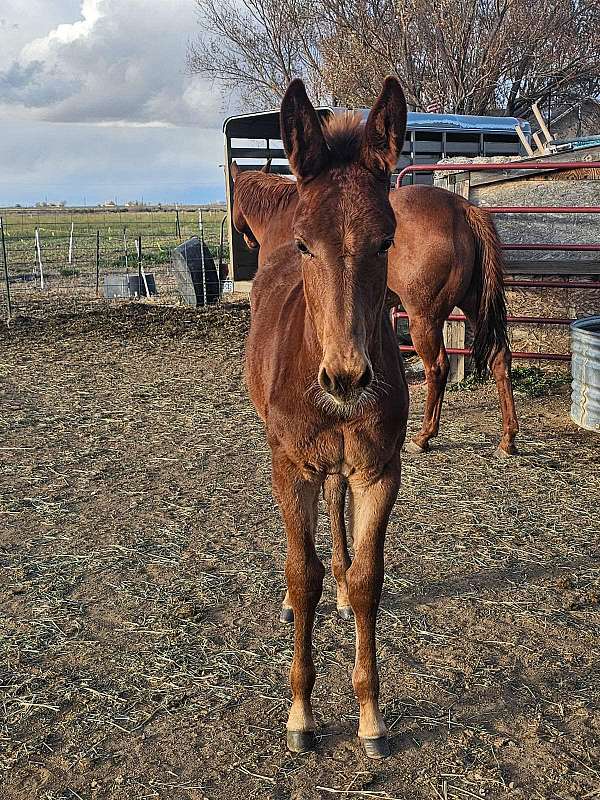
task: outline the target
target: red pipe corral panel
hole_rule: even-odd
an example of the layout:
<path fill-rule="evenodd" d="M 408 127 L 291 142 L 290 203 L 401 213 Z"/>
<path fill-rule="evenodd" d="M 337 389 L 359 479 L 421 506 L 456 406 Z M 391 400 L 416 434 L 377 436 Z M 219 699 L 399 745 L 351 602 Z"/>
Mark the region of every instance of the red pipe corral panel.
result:
<path fill-rule="evenodd" d="M 398 174 L 395 187 L 399 188 L 405 175 L 418 172 L 481 172 L 485 171 L 498 172 L 502 171 L 575 169 L 600 168 L 600 162 L 527 162 L 521 162 L 486 164 L 463 163 L 459 164 L 409 165 Z M 484 207 L 489 213 L 504 214 L 542 213 L 587 214 L 600 214 L 600 206 L 494 206 Z M 600 282 L 582 281 L 509 279 L 505 278 L 504 283 L 506 287 L 572 289 L 600 289 Z M 522 243 L 518 244 L 502 244 L 503 250 L 522 251 L 540 250 L 548 251 L 600 252 L 600 244 L 581 245 L 577 244 Z M 507 318 L 508 323 L 550 325 L 569 325 L 574 321 L 566 318 L 555 318 L 515 316 Z M 517 351 L 512 353 L 513 358 L 518 359 L 560 361 L 569 361 L 572 357 L 568 354 Z M 397 309 L 391 311 L 392 324 L 395 331 L 397 318 L 408 319 L 408 314 Z M 471 355 L 472 350 L 457 348 L 446 348 L 447 354 L 464 355 Z M 448 321 L 466 321 L 465 315 L 449 315 Z M 402 352 L 416 352 L 413 346 L 403 345 L 399 347 Z"/>
<path fill-rule="evenodd" d="M 531 360 L 567 361 L 570 361 L 571 357 L 570 354 L 542 353 L 519 351 L 512 351 L 512 357 L 516 359 Z M 447 348 L 446 353 L 453 355 L 472 355 L 471 349 L 457 348 Z M 408 345 L 399 345 L 400 352 L 416 352 L 415 347 Z"/>
<path fill-rule="evenodd" d="M 554 318 L 538 317 L 516 316 L 510 316 L 506 318 L 509 323 L 524 324 L 546 324 L 569 325 L 576 320 L 569 318 Z M 464 322 L 468 319 L 463 315 L 449 315 L 445 321 L 452 322 Z M 393 311 L 394 317 L 402 319 L 408 319 L 408 312 L 398 311 Z"/>
<path fill-rule="evenodd" d="M 573 169 L 600 168 L 600 162 L 583 162 L 579 161 L 571 162 L 534 162 L 527 161 L 521 162 L 482 164 L 461 163 L 457 164 L 434 164 L 408 165 L 397 175 L 396 188 L 400 188 L 402 179 L 408 174 L 417 172 L 464 171 L 474 172 L 481 171 L 504 171 L 537 170 L 542 171 L 560 169 Z"/>
<path fill-rule="evenodd" d="M 530 213 L 556 213 L 569 214 L 576 213 L 591 214 L 600 212 L 600 206 L 577 206 L 575 207 L 561 206 L 479 206 L 490 213 L 507 214 Z"/>

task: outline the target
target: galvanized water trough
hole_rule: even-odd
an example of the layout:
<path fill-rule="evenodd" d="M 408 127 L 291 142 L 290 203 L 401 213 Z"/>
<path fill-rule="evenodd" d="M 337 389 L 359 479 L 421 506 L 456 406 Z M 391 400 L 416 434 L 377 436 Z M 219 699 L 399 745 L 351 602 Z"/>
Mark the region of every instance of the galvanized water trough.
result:
<path fill-rule="evenodd" d="M 572 373 L 572 393 L 571 418 L 576 424 L 585 429 L 600 433 L 600 316 L 594 316 L 575 321 L 571 325 Z"/>

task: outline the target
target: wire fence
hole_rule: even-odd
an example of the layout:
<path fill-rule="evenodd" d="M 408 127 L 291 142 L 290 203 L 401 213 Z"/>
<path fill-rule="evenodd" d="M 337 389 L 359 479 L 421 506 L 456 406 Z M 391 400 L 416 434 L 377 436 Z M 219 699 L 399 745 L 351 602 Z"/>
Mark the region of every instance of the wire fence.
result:
<path fill-rule="evenodd" d="M 204 257 L 213 259 L 219 284 L 217 294 L 228 285 L 219 283 L 226 277 L 229 256 L 224 211 L 186 208 L 169 210 L 88 209 L 79 211 L 35 209 L 6 211 L 1 214 L 0 281 L 0 315 L 4 317 L 17 314 L 29 305 L 46 297 L 62 296 L 70 302 L 98 297 L 132 297 L 150 294 L 168 304 L 182 300 L 181 283 L 173 267 L 174 250 L 194 236 L 206 245 L 201 250 L 203 271 Z"/>

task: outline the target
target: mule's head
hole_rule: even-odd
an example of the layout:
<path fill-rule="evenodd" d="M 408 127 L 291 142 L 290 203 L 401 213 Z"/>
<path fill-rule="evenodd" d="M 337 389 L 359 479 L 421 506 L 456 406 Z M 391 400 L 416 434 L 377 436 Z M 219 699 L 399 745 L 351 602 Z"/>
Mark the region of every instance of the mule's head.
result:
<path fill-rule="evenodd" d="M 282 101 L 281 112 L 282 141 L 293 172 L 297 179 L 299 197 L 293 232 L 297 248 L 301 253 L 305 301 L 322 350 L 318 381 L 328 400 L 341 412 L 351 411 L 365 395 L 374 377 L 372 358 L 374 340 L 380 328 L 387 282 L 387 252 L 393 244 L 395 219 L 388 197 L 391 170 L 395 167 L 403 145 L 406 125 L 406 103 L 401 86 L 395 78 L 388 77 L 364 127 L 359 116 L 332 117 L 322 126 L 300 79 L 291 83 Z"/>
<path fill-rule="evenodd" d="M 232 161 L 230 169 L 231 176 L 234 183 L 233 204 L 232 222 L 236 230 L 243 236 L 245 243 L 250 250 L 257 250 L 260 244 L 252 230 L 244 208 L 243 193 L 240 189 L 244 181 L 248 181 L 250 174 L 249 172 L 244 173 L 240 168 L 236 161 Z M 260 171 L 264 173 L 270 173 L 271 159 L 268 159 L 266 163 Z"/>

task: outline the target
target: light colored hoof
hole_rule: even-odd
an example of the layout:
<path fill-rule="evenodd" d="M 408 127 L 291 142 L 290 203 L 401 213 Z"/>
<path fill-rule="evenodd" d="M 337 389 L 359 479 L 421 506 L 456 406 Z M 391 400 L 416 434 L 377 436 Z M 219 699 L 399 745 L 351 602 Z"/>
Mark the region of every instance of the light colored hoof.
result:
<path fill-rule="evenodd" d="M 366 756 L 371 759 L 378 760 L 386 758 L 390 756 L 390 750 L 388 738 L 387 736 L 384 736 L 372 739 L 362 738 L 361 741 L 363 745 Z"/>
<path fill-rule="evenodd" d="M 499 446 L 496 453 L 499 458 L 504 459 L 508 459 L 514 456 L 520 455 L 517 449 L 513 444 L 510 449 L 506 450 Z"/>
<path fill-rule="evenodd" d="M 283 606 L 280 613 L 279 620 L 281 623 L 288 624 L 292 624 L 294 621 L 294 613 L 292 608 Z"/>
<path fill-rule="evenodd" d="M 416 443 L 412 440 L 408 440 L 404 445 L 404 449 L 407 453 L 416 454 L 423 454 L 427 452 L 427 450 Z"/>
<path fill-rule="evenodd" d="M 291 752 L 298 753 L 304 753 L 315 749 L 316 745 L 316 737 L 314 732 L 310 731 L 293 731 L 287 730 L 287 747 Z"/>
<path fill-rule="evenodd" d="M 339 617 L 343 620 L 348 621 L 353 619 L 354 615 L 351 607 L 349 606 L 345 606 L 341 607 L 337 607 L 337 613 Z"/>

